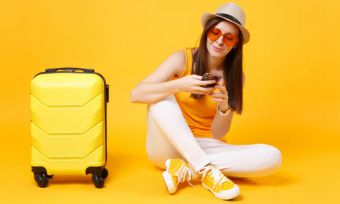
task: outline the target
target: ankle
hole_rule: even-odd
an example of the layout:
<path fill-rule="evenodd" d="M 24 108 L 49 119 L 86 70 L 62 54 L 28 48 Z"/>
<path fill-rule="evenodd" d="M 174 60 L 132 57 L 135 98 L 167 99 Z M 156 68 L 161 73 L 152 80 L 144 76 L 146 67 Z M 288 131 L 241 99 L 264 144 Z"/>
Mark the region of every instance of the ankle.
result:
<path fill-rule="evenodd" d="M 203 177 L 211 171 L 214 170 L 218 170 L 219 172 L 218 168 L 210 164 L 207 165 L 198 170 L 197 173 L 200 177 Z"/>

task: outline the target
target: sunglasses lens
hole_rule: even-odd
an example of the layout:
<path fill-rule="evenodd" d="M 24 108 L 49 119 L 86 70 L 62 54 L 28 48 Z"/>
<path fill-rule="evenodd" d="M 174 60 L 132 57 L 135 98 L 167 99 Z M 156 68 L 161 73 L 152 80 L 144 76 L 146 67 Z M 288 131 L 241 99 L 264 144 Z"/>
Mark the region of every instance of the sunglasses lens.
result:
<path fill-rule="evenodd" d="M 232 47 L 237 43 L 238 39 L 238 37 L 234 34 L 230 33 L 226 33 L 223 37 L 223 43 L 228 47 Z M 214 41 L 218 40 L 222 34 L 222 31 L 220 29 L 216 28 L 213 28 L 208 31 L 207 36 L 210 39 L 208 40 Z"/>
<path fill-rule="evenodd" d="M 210 40 L 214 41 L 218 39 L 221 35 L 222 34 L 221 30 L 220 30 L 216 28 L 211 28 L 213 29 L 210 29 L 207 35 Z"/>
<path fill-rule="evenodd" d="M 235 34 L 228 33 L 227 35 L 226 33 L 223 39 L 224 44 L 229 47 L 230 47 L 234 46 L 237 42 L 238 40 L 237 36 L 233 35 Z"/>

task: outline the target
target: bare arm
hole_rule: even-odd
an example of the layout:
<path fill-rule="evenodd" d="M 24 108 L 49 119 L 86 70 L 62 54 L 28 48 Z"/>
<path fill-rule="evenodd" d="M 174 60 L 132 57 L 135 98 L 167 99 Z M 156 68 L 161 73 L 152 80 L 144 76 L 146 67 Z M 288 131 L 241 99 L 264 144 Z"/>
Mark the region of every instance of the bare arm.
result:
<path fill-rule="evenodd" d="M 231 111 L 227 111 L 227 115 L 223 116 L 219 113 L 217 111 L 214 119 L 212 123 L 212 132 L 213 136 L 215 139 L 219 139 L 226 135 L 230 128 L 232 119 L 234 114 L 234 111 L 230 110 Z"/>
<path fill-rule="evenodd" d="M 194 93 L 199 93 L 204 94 L 212 91 L 212 88 L 205 88 L 199 86 L 202 85 L 211 84 L 215 82 L 214 80 L 208 81 L 202 81 L 199 79 L 203 76 L 191 75 L 173 80 L 170 80 L 176 75 L 180 75 L 184 71 L 185 67 L 185 55 L 184 51 L 176 51 L 170 56 L 153 72 L 149 75 L 143 80 L 131 91 L 130 98 L 130 102 L 152 104 L 164 98 L 169 95 L 173 94 L 179 91 L 186 91 Z"/>
<path fill-rule="evenodd" d="M 223 115 L 217 112 L 216 113 L 213 121 L 211 126 L 211 130 L 214 138 L 219 139 L 226 135 L 230 129 L 231 124 L 234 113 L 234 111 L 230 110 L 226 112 L 226 115 Z M 243 72 L 243 87 L 245 82 L 245 76 Z"/>

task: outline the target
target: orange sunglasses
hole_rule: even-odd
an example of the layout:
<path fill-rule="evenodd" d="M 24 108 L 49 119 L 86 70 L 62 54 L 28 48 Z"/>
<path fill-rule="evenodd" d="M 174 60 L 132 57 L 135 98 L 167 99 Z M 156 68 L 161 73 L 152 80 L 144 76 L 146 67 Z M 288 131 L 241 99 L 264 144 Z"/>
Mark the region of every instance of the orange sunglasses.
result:
<path fill-rule="evenodd" d="M 238 42 L 238 38 L 236 34 L 230 33 L 226 33 L 222 35 L 222 31 L 220 29 L 213 27 L 215 28 L 212 28 L 208 31 L 207 36 L 209 40 L 214 41 L 218 40 L 221 37 L 219 36 L 223 36 L 223 40 L 222 40 L 224 44 L 228 47 L 232 47 Z"/>

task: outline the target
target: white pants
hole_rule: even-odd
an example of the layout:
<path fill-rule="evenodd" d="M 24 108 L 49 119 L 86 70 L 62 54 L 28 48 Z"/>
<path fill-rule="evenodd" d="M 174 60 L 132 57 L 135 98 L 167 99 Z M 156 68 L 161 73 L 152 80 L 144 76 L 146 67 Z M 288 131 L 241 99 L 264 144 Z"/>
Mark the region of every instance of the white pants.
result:
<path fill-rule="evenodd" d="M 192 133 L 186 121 L 174 96 L 170 95 L 164 99 L 154 104 L 148 105 L 148 111 L 147 115 L 148 119 L 147 142 L 146 144 L 149 160 L 158 167 L 165 168 L 165 161 L 169 158 L 181 158 L 185 160 L 191 165 L 193 169 L 197 171 L 207 164 L 210 164 L 220 169 L 226 176 L 235 177 L 256 177 L 265 176 L 271 174 L 281 166 L 281 152 L 276 148 L 272 146 L 264 144 L 238 145 L 232 145 L 216 139 L 210 138 L 196 138 Z"/>

